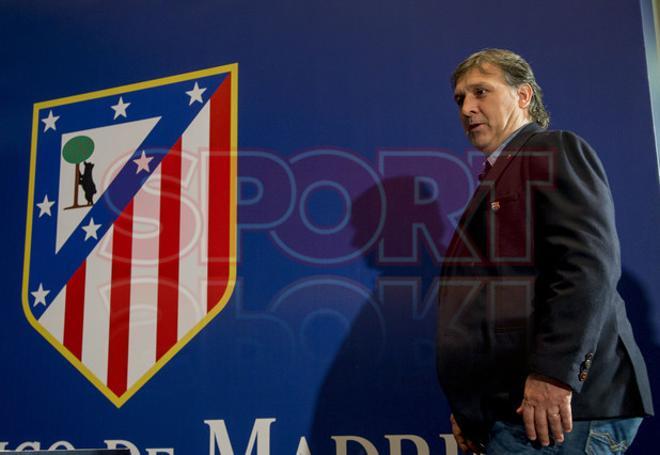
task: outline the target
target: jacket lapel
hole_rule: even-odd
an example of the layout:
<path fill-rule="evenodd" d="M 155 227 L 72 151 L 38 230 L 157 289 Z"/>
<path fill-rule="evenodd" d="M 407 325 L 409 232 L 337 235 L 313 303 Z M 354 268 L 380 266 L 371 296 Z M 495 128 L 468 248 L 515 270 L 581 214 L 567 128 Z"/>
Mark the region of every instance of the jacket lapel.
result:
<path fill-rule="evenodd" d="M 488 186 L 494 185 L 503 173 L 510 163 L 512 158 L 519 153 L 522 148 L 531 137 L 534 134 L 543 130 L 540 126 L 535 123 L 530 123 L 521 129 L 521 130 L 506 146 L 496 161 L 495 165 L 486 176 L 482 183 Z"/>
<path fill-rule="evenodd" d="M 532 136 L 536 133 L 543 130 L 537 123 L 530 123 L 522 128 L 514 138 L 506 146 L 496 161 L 495 165 L 490 170 L 479 184 L 459 221 L 454 237 L 447 251 L 446 256 L 453 256 L 458 245 L 463 243 L 459 241 L 460 233 L 466 231 L 466 226 L 468 226 L 485 198 L 490 193 L 513 159 Z"/>

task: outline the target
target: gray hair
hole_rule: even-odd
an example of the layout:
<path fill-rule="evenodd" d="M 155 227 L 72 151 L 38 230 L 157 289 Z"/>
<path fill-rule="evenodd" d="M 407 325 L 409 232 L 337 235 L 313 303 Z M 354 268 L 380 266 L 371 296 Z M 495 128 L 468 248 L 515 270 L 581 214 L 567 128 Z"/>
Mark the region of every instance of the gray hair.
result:
<path fill-rule="evenodd" d="M 534 92 L 529 107 L 529 113 L 533 121 L 545 128 L 550 124 L 550 116 L 543 103 L 542 96 L 542 90 L 536 81 L 530 65 L 519 55 L 509 50 L 490 48 L 482 50 L 471 55 L 459 64 L 454 71 L 451 77 L 452 88 L 455 88 L 457 81 L 469 71 L 475 68 L 481 69 L 483 65 L 487 63 L 495 65 L 501 69 L 507 84 L 512 87 L 516 88 L 523 84 L 529 84 Z"/>

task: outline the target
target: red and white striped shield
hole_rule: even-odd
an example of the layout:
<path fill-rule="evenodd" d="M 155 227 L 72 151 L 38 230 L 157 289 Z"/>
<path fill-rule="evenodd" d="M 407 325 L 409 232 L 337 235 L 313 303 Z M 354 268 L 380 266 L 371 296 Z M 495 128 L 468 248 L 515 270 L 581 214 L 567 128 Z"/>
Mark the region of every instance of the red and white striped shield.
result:
<path fill-rule="evenodd" d="M 31 324 L 116 405 L 120 407 L 224 307 L 232 294 L 235 278 L 237 140 L 236 136 L 237 68 L 236 64 L 35 104 L 22 306 Z"/>

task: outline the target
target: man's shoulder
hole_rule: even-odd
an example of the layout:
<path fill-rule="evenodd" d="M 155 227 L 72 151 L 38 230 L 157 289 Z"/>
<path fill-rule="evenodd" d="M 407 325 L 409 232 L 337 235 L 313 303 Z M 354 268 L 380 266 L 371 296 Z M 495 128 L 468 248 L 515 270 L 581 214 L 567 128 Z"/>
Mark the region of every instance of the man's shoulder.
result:
<path fill-rule="evenodd" d="M 533 130 L 525 144 L 525 147 L 549 147 L 556 150 L 579 149 L 585 148 L 591 150 L 592 149 L 588 142 L 582 137 L 573 131 L 568 130 L 552 129 L 545 129 L 539 128 Z"/>
<path fill-rule="evenodd" d="M 586 140 L 576 133 L 569 130 L 546 130 L 537 128 L 528 138 L 517 154 L 522 162 L 530 161 L 535 169 L 551 167 L 554 172 L 565 172 L 569 175 L 581 175 L 585 178 L 586 173 L 598 175 L 600 179 L 606 180 L 605 170 L 599 156 Z"/>

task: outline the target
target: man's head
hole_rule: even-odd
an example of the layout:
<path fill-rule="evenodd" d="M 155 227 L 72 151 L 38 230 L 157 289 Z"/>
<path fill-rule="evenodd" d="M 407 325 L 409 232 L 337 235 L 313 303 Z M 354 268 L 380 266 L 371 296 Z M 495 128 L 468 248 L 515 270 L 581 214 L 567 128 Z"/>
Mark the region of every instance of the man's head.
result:
<path fill-rule="evenodd" d="M 460 109 L 461 122 L 472 144 L 480 150 L 489 153 L 493 151 L 510 135 L 523 125 L 530 122 L 535 122 L 546 128 L 549 123 L 549 116 L 542 102 L 542 91 L 536 82 L 530 66 L 522 57 L 508 50 L 494 49 L 486 49 L 472 55 L 460 63 L 452 75 L 451 81 L 454 91 L 454 97 Z"/>

